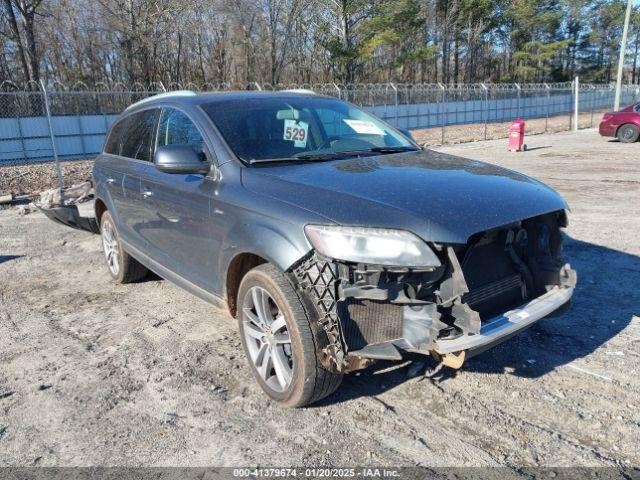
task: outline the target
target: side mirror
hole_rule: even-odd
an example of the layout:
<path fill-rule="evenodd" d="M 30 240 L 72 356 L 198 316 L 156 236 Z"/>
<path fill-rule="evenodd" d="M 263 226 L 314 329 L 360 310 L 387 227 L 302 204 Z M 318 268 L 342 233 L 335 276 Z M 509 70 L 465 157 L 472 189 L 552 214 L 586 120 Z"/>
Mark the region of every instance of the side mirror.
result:
<path fill-rule="evenodd" d="M 157 148 L 154 157 L 154 162 L 156 169 L 164 173 L 177 174 L 207 174 L 210 170 L 210 163 L 202 161 L 198 153 L 191 147 L 187 145 L 165 145 Z"/>

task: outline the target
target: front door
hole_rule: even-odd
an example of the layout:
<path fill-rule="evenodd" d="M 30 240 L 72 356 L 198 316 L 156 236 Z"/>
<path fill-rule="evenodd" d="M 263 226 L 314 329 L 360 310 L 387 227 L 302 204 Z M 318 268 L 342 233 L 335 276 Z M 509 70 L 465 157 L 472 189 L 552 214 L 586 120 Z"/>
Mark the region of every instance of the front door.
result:
<path fill-rule="evenodd" d="M 211 217 L 211 201 L 217 187 L 217 179 L 203 175 L 195 175 L 171 174 L 160 172 L 150 165 L 148 169 L 141 177 L 141 192 L 145 200 L 145 220 L 143 230 L 145 239 L 148 245 L 147 250 L 152 258 L 187 280 L 208 291 L 213 291 L 217 263 L 216 261 L 220 246 L 220 236 Z M 178 109 L 167 108 L 162 111 L 158 127 L 156 145 L 188 145 L 200 153 L 204 161 L 208 161 L 204 141 L 197 127 L 187 115 Z"/>

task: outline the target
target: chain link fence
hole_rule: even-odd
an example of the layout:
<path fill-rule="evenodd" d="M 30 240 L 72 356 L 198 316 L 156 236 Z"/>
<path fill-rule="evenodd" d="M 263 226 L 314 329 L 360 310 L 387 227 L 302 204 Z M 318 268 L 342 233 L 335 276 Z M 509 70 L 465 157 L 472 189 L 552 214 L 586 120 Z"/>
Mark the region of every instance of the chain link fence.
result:
<path fill-rule="evenodd" d="M 162 92 L 177 90 L 212 91 L 245 90 L 276 91 L 290 89 L 305 89 L 351 102 L 377 115 L 398 128 L 411 131 L 418 142 L 427 145 L 462 142 L 506 137 L 509 124 L 518 117 L 527 122 L 527 134 L 566 130 L 571 128 L 574 114 L 575 90 L 572 83 L 552 84 L 473 84 L 448 85 L 436 84 L 326 84 L 276 85 L 252 83 L 246 84 L 152 84 L 146 87 L 139 84 L 128 87 L 121 84 L 97 84 L 91 89 L 83 83 L 67 86 L 56 82 L 48 87 L 32 84 L 22 88 L 4 81 L 0 86 L 0 175 L 7 176 L 1 167 L 71 159 L 91 159 L 99 153 L 109 126 L 126 107 L 137 101 Z M 612 85 L 580 84 L 578 94 L 579 128 L 596 127 L 602 113 L 612 108 L 615 93 Z M 623 86 L 622 105 L 640 101 L 640 85 Z"/>

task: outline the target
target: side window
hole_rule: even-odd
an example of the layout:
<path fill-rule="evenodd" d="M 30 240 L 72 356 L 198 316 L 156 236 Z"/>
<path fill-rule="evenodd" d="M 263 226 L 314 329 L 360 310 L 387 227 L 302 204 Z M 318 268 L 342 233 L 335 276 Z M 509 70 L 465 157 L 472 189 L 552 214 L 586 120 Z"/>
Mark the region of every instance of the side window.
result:
<path fill-rule="evenodd" d="M 151 161 L 151 150 L 153 134 L 157 118 L 158 110 L 148 110 L 131 115 L 126 121 L 126 127 L 122 133 L 121 155 L 129 158 L 147 161 Z"/>
<path fill-rule="evenodd" d="M 157 138 L 157 146 L 172 145 L 189 145 L 195 150 L 200 153 L 204 153 L 204 141 L 202 136 L 194 123 L 189 118 L 186 114 L 178 110 L 170 108 L 166 108 L 162 112 L 159 124 Z"/>
<path fill-rule="evenodd" d="M 105 144 L 104 151 L 106 153 L 116 155 L 120 155 L 122 135 L 125 129 L 125 125 L 128 119 L 121 119 L 115 123 L 115 125 L 111 129 L 107 140 Z"/>

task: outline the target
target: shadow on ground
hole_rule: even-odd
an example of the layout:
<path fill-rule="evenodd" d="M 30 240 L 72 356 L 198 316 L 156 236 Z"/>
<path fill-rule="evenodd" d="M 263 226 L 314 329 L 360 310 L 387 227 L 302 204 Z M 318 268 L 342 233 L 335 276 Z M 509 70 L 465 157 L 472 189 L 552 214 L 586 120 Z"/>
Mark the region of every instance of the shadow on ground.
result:
<path fill-rule="evenodd" d="M 565 257 L 578 272 L 578 283 L 569 312 L 560 317 L 544 319 L 504 343 L 468 360 L 459 371 L 437 365 L 430 357 L 412 356 L 407 358 L 425 362 L 422 368 L 412 367 L 413 364 L 395 365 L 391 362 L 380 362 L 356 375 L 347 375 L 341 387 L 336 393 L 318 405 L 326 405 L 364 396 L 374 396 L 425 373 L 428 380 L 437 385 L 466 372 L 504 374 L 507 369 L 513 375 L 529 378 L 538 378 L 561 366 L 590 354 L 619 333 L 630 323 L 632 316 L 640 314 L 640 291 L 637 287 L 637 281 L 640 276 L 640 257 L 623 252 L 565 237 Z"/>
<path fill-rule="evenodd" d="M 13 260 L 23 257 L 25 255 L 0 255 L 0 264 Z"/>
<path fill-rule="evenodd" d="M 537 150 L 544 149 L 552 148 L 552 146 L 551 145 L 548 145 L 544 146 L 539 146 L 531 147 L 527 146 L 527 150 L 525 151 L 529 152 Z"/>

